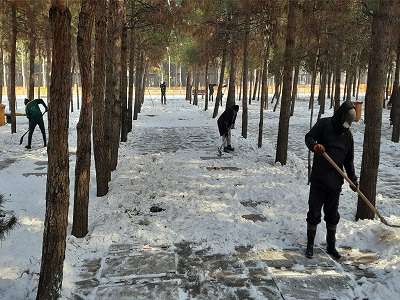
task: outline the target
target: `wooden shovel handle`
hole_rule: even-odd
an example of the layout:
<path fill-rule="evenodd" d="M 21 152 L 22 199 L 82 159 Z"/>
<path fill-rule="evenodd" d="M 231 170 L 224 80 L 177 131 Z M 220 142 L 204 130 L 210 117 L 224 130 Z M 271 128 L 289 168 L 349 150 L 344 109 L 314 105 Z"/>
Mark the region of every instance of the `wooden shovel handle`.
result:
<path fill-rule="evenodd" d="M 351 187 L 356 188 L 356 191 L 360 197 L 364 202 L 381 220 L 383 219 L 376 208 L 375 208 L 367 198 L 355 184 L 350 180 L 346 174 L 333 160 L 325 151 L 322 155 L 337 171 L 350 185 Z"/>

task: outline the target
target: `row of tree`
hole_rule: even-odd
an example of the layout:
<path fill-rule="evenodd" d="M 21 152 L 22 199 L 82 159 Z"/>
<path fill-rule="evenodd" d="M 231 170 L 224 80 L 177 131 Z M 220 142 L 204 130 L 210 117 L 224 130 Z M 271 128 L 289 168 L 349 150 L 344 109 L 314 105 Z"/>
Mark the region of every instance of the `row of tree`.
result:
<path fill-rule="evenodd" d="M 306 0 L 169 0 L 36 0 L 1 0 L 4 8 L 1 14 L 1 34 L 7 42 L 0 46 L 8 62 L 9 102 L 12 118 L 12 132 L 16 132 L 15 109 L 15 87 L 17 40 L 25 40 L 29 47 L 30 66 L 34 64 L 37 49 L 46 49 L 39 55 L 46 57 L 48 90 L 49 116 L 48 172 L 46 198 L 46 213 L 38 299 L 54 299 L 60 296 L 67 229 L 69 198 L 69 163 L 68 140 L 69 114 L 72 96 L 72 74 L 79 66 L 82 88 L 82 103 L 77 130 L 77 145 L 74 190 L 74 209 L 72 234 L 77 237 L 84 237 L 88 231 L 88 212 L 92 138 L 96 175 L 97 197 L 107 195 L 112 171 L 117 168 L 120 142 L 126 142 L 143 105 L 145 88 L 149 70 L 159 65 L 168 51 L 186 70 L 186 99 L 197 106 L 200 80 L 208 86 L 210 69 L 219 69 L 219 77 L 213 117 L 217 117 L 222 101 L 223 87 L 228 80 L 227 108 L 235 104 L 238 86 L 242 107 L 242 134 L 245 139 L 248 135 L 248 107 L 260 92 L 260 117 L 258 145 L 262 146 L 264 111 L 269 105 L 268 78 L 273 78 L 275 87 L 271 103 L 275 102 L 274 110 L 281 109 L 276 155 L 276 162 L 287 164 L 289 124 L 295 107 L 298 79 L 301 70 L 311 74 L 310 127 L 313 123 L 315 100 L 319 106 L 318 118 L 325 113 L 326 99 L 331 99 L 330 107 L 337 109 L 342 100 L 350 100 L 356 94 L 363 74 L 367 72 L 367 81 L 364 146 L 360 187 L 371 201 L 375 201 L 380 146 L 382 115 L 386 90 L 392 85 L 390 102 L 392 106 L 393 141 L 398 142 L 400 131 L 400 102 L 399 98 L 400 44 L 398 27 L 399 5 L 396 0 L 334 0 L 330 1 Z M 372 214 L 360 201 L 356 218 L 373 218 Z M 30 68 L 28 97 L 32 99 L 32 86 L 34 70 Z M 205 88 L 205 111 L 209 104 L 208 88 Z M 320 84 L 318 95 L 314 95 L 318 76 Z"/>

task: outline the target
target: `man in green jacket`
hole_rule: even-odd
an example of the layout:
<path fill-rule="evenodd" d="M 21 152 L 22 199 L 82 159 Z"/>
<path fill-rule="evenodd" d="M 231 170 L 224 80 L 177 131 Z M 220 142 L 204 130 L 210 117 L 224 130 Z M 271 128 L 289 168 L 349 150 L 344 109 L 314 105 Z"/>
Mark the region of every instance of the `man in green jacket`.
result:
<path fill-rule="evenodd" d="M 45 109 L 45 111 L 48 111 L 48 107 L 42 99 L 35 99 L 31 101 L 28 100 L 30 99 L 25 99 L 26 111 L 26 115 L 29 121 L 29 126 L 28 145 L 24 148 L 29 149 L 31 149 L 32 136 L 34 131 L 36 127 L 36 125 L 38 125 L 41 131 L 43 137 L 44 147 L 48 146 L 47 145 L 46 139 L 46 135 L 42 112 L 39 107 L 39 104 L 43 105 Z"/>

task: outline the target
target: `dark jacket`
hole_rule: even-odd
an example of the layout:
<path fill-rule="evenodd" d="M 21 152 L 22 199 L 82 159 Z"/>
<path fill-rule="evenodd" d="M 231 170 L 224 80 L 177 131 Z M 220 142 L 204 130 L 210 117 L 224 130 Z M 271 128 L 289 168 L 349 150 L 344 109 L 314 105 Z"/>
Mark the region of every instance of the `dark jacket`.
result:
<path fill-rule="evenodd" d="M 355 183 L 357 182 L 357 178 L 354 167 L 354 144 L 353 137 L 350 130 L 343 127 L 346 112 L 355 106 L 350 102 L 344 102 L 335 113 L 333 117 L 320 119 L 309 132 L 305 135 L 305 142 L 308 148 L 312 151 L 315 144 L 322 144 L 326 149 L 327 154 L 333 159 L 340 168 L 344 167 L 349 178 Z M 331 189 L 335 190 L 340 189 L 344 181 L 340 174 L 336 171 L 322 155 L 315 154 L 313 164 L 311 178 L 311 182 L 322 184 Z"/>
<path fill-rule="evenodd" d="M 162 83 L 164 84 L 160 84 L 161 93 L 164 94 L 166 93 L 166 84 Z"/>
<path fill-rule="evenodd" d="M 221 136 L 227 134 L 229 129 L 233 128 L 236 120 L 237 112 L 232 108 L 234 107 L 229 107 L 231 108 L 228 108 L 222 113 L 218 119 L 217 124 L 218 122 L 218 127 L 220 135 Z"/>
<path fill-rule="evenodd" d="M 42 119 L 42 113 L 39 107 L 39 104 L 43 105 L 45 107 L 46 111 L 48 110 L 47 106 L 43 100 L 41 99 L 35 99 L 27 103 L 25 109 L 27 118 L 34 121 L 38 121 Z"/>

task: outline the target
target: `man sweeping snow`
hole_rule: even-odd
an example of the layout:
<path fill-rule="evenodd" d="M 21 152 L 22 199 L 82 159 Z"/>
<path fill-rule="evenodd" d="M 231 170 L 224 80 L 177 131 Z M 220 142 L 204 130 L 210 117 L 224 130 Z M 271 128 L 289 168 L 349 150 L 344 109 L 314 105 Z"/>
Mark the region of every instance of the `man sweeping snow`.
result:
<path fill-rule="evenodd" d="M 35 129 L 37 125 L 38 125 L 41 131 L 43 139 L 44 145 L 45 148 L 47 144 L 46 141 L 46 136 L 45 127 L 43 119 L 43 115 L 39 107 L 39 104 L 43 105 L 45 109 L 45 111 L 48 111 L 48 107 L 42 99 L 35 99 L 31 101 L 28 100 L 30 99 L 25 99 L 24 104 L 25 102 L 26 108 L 25 107 L 26 115 L 29 121 L 29 125 L 28 144 L 25 148 L 27 149 L 31 149 L 32 136 Z"/>
<path fill-rule="evenodd" d="M 333 117 L 320 119 L 309 132 L 305 135 L 305 142 L 308 148 L 315 153 L 310 181 L 311 182 L 309 198 L 309 210 L 307 214 L 307 242 L 306 257 L 312 258 L 313 254 L 313 249 L 317 226 L 321 221 L 321 209 L 324 208 L 324 219 L 326 223 L 327 235 L 326 234 L 327 249 L 327 253 L 336 259 L 340 259 L 340 255 L 336 249 L 335 245 L 336 241 L 336 228 L 340 218 L 338 210 L 339 199 L 343 182 L 343 178 L 339 174 L 322 155 L 325 152 L 333 159 L 340 168 L 344 167 L 348 176 L 356 186 L 358 185 L 354 167 L 354 142 L 350 127 L 355 118 L 356 114 L 354 105 L 350 102 L 344 102 L 335 113 Z"/>
<path fill-rule="evenodd" d="M 231 131 L 234 127 L 237 114 L 239 107 L 238 105 L 234 105 L 233 107 L 229 107 L 222 113 L 217 122 L 220 135 L 222 138 L 222 145 L 224 149 L 224 152 L 229 152 L 234 151 L 234 149 L 231 144 Z"/>

